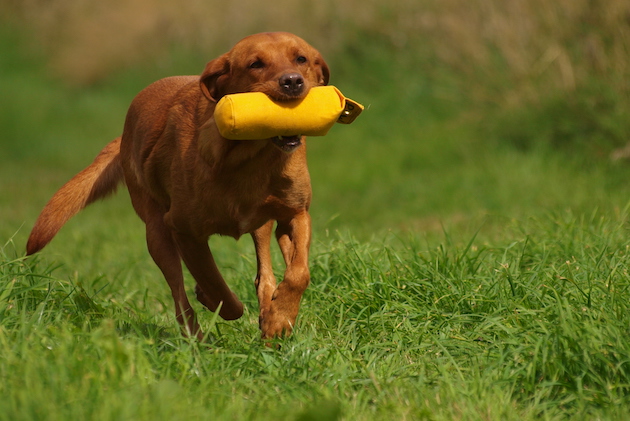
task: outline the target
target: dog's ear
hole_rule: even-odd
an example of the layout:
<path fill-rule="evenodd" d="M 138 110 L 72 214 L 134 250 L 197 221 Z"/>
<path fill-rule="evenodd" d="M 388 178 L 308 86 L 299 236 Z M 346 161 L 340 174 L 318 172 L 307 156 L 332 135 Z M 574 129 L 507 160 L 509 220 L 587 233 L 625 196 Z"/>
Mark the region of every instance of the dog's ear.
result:
<path fill-rule="evenodd" d="M 223 96 L 222 89 L 222 80 L 229 73 L 230 69 L 228 55 L 225 54 L 207 63 L 207 64 L 200 78 L 200 87 L 203 94 L 212 102 L 216 102 Z"/>
<path fill-rule="evenodd" d="M 328 85 L 330 77 L 330 72 L 329 68 L 327 64 L 321 56 L 318 56 L 316 61 L 316 65 L 320 66 L 317 70 L 318 76 L 318 82 L 322 85 Z"/>

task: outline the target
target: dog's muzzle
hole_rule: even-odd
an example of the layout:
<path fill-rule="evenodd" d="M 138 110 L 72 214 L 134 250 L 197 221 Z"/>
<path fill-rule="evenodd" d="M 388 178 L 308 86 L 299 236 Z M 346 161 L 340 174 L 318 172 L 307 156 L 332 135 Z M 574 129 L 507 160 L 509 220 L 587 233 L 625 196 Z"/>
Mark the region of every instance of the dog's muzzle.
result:
<path fill-rule="evenodd" d="M 273 143 L 284 152 L 289 153 L 293 151 L 301 145 L 302 135 L 296 135 L 294 136 L 277 136 L 272 139 Z"/>

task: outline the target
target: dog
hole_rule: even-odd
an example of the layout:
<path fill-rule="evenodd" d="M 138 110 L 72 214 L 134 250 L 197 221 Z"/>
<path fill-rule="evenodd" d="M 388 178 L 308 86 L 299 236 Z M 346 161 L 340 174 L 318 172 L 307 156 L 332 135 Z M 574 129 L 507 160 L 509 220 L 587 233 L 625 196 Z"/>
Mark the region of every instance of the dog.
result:
<path fill-rule="evenodd" d="M 229 288 L 218 269 L 208 245 L 208 238 L 214 234 L 238 238 L 245 234 L 252 235 L 257 257 L 257 272 L 255 284 L 259 306 L 259 325 L 263 339 L 288 336 L 294 328 L 302 296 L 310 281 L 308 258 L 311 236 L 311 186 L 306 157 L 305 136 L 275 137 L 270 139 L 241 141 L 224 139 L 219 133 L 213 117 L 216 104 L 223 95 L 250 92 L 263 92 L 273 100 L 284 101 L 305 98 L 311 87 L 327 85 L 330 77 L 328 66 L 318 51 L 296 35 L 283 32 L 253 34 L 238 42 L 230 51 L 207 63 L 201 76 L 176 76 L 158 80 L 141 91 L 133 100 L 127 113 L 122 135 L 109 143 L 88 166 L 57 191 L 41 212 L 27 241 L 27 254 L 32 255 L 47 245 L 66 222 L 87 205 L 112 193 L 124 182 L 129 192 L 133 207 L 146 226 L 147 249 L 169 285 L 174 302 L 176 318 L 184 334 L 203 339 L 203 334 L 185 291 L 182 267 L 182 260 L 196 282 L 196 298 L 206 307 L 226 320 L 238 319 L 243 313 L 243 304 Z M 286 265 L 282 282 L 277 283 L 272 268 L 270 243 L 275 230 L 276 238 Z"/>

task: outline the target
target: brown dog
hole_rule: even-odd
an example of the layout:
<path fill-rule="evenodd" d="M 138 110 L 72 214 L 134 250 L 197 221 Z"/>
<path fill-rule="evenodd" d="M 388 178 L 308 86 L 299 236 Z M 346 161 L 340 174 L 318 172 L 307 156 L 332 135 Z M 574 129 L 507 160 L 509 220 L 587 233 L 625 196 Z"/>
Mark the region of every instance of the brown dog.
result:
<path fill-rule="evenodd" d="M 216 103 L 223 95 L 246 92 L 262 92 L 279 101 L 305 98 L 311 87 L 328 84 L 329 70 L 320 53 L 300 38 L 288 33 L 263 33 L 244 38 L 229 52 L 209 62 L 201 76 L 181 76 L 162 79 L 145 88 L 132 102 L 127 115 L 122 136 L 109 143 L 90 165 L 73 178 L 56 193 L 42 211 L 31 233 L 27 246 L 28 255 L 41 250 L 70 218 L 90 203 L 113 192 L 122 180 L 126 183 L 134 208 L 146 225 L 146 238 L 149 252 L 169 284 L 175 304 L 176 316 L 185 333 L 202 338 L 202 333 L 185 292 L 181 263 L 182 259 L 196 281 L 196 296 L 201 303 L 227 320 L 240 318 L 244 306 L 226 284 L 215 264 L 207 240 L 211 234 L 227 235 L 237 238 L 246 233 L 252 234 L 257 255 L 257 276 L 255 282 L 260 309 L 259 323 L 263 339 L 290 334 L 295 323 L 302 295 L 309 283 L 308 254 L 311 236 L 309 209 L 311 192 L 304 136 L 242 141 L 228 140 L 220 136 L 212 116 Z M 283 280 L 278 286 L 272 270 L 270 246 L 274 222 L 277 221 L 276 237 L 287 265 Z"/>

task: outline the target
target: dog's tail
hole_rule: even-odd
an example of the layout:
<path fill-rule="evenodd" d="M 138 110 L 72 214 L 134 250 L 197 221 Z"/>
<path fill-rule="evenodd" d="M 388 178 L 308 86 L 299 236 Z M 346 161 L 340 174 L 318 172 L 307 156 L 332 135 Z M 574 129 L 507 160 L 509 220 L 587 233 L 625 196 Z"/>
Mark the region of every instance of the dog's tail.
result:
<path fill-rule="evenodd" d="M 44 208 L 38 218 L 27 242 L 27 255 L 36 253 L 48 244 L 66 222 L 77 213 L 91 203 L 107 196 L 115 191 L 118 186 L 124 179 L 120 155 L 120 149 L 121 137 L 112 141 L 98 154 L 93 163 L 76 175 L 56 192 Z"/>

